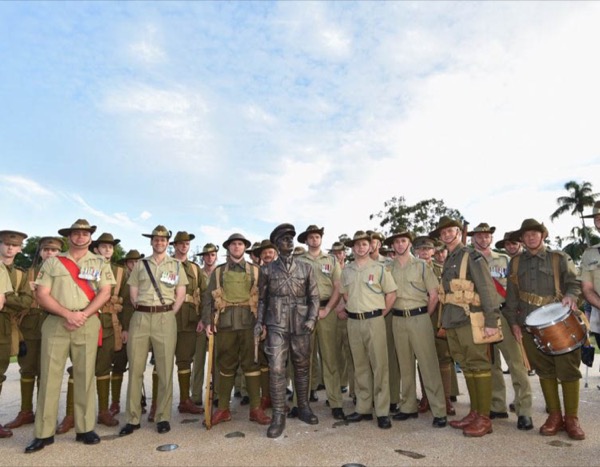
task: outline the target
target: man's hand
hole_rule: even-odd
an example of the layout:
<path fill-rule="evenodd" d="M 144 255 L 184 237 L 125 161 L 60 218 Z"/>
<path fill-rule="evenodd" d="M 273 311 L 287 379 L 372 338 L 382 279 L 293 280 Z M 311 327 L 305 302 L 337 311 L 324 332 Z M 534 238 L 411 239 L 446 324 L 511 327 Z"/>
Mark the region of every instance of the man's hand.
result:
<path fill-rule="evenodd" d="M 205 328 L 205 326 L 203 322 L 201 321 L 199 321 L 197 325 L 196 330 L 197 333 L 201 333 L 204 332 Z"/>
<path fill-rule="evenodd" d="M 303 329 L 312 333 L 314 331 L 315 327 L 315 321 L 311 320 L 306 320 L 303 325 Z"/>
<path fill-rule="evenodd" d="M 122 331 L 121 336 L 122 334 L 122 342 L 123 344 L 127 344 L 128 340 L 128 331 Z"/>
<path fill-rule="evenodd" d="M 69 327 L 65 326 L 67 329 L 72 330 L 79 328 L 85 324 L 87 317 L 85 313 L 81 312 L 75 312 L 71 311 L 65 318 L 65 319 Z"/>
<path fill-rule="evenodd" d="M 484 336 L 486 337 L 490 337 L 495 336 L 498 332 L 498 328 L 494 328 L 484 327 Z"/>
<path fill-rule="evenodd" d="M 578 309 L 577 305 L 577 301 L 574 297 L 567 295 L 562 299 L 562 302 L 561 302 L 563 306 L 567 306 L 569 309 L 574 311 Z"/>
<path fill-rule="evenodd" d="M 205 327 L 205 331 L 208 338 L 209 337 L 215 334 L 216 334 L 217 331 L 215 326 L 211 324 L 210 324 Z"/>
<path fill-rule="evenodd" d="M 320 320 L 325 318 L 328 314 L 329 312 L 324 306 L 323 308 L 319 308 L 318 315 L 318 316 Z"/>

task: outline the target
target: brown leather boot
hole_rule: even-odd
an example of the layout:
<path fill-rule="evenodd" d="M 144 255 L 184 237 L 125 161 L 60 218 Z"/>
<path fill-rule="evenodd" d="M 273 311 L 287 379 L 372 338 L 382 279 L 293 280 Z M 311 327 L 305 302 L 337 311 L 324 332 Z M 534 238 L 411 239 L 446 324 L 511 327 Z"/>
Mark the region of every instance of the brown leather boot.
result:
<path fill-rule="evenodd" d="M 14 420 L 4 425 L 4 428 L 9 429 L 14 429 L 26 424 L 30 424 L 34 423 L 35 419 L 34 412 L 32 411 L 20 411 Z"/>
<path fill-rule="evenodd" d="M 427 396 L 426 397 L 425 393 L 419 402 L 418 407 L 418 413 L 424 413 L 430 410 L 430 407 Z"/>
<path fill-rule="evenodd" d="M 214 425 L 223 422 L 231 421 L 232 417 L 229 409 L 217 409 L 212 415 L 211 423 Z"/>
<path fill-rule="evenodd" d="M 264 410 L 260 407 L 255 407 L 257 408 L 250 409 L 249 416 L 249 420 L 252 421 L 256 422 L 261 425 L 269 425 L 271 422 L 271 417 L 267 416 L 264 412 Z"/>
<path fill-rule="evenodd" d="M 66 415 L 58 426 L 56 430 L 56 434 L 62 434 L 66 433 L 72 429 L 74 428 L 74 416 L 72 415 Z"/>
<path fill-rule="evenodd" d="M 109 411 L 113 416 L 114 416 L 120 413 L 120 403 L 115 401 L 113 401 L 110 406 Z"/>
<path fill-rule="evenodd" d="M 119 421 L 115 419 L 109 410 L 103 410 L 98 413 L 97 423 L 110 427 L 118 426 L 119 422 Z"/>
<path fill-rule="evenodd" d="M 488 434 L 493 432 L 492 423 L 489 417 L 478 414 L 477 418 L 470 423 L 470 424 L 463 428 L 463 434 L 468 437 L 482 437 Z"/>
<path fill-rule="evenodd" d="M 540 428 L 540 433 L 544 436 L 554 436 L 560 431 L 564 429 L 564 424 L 561 412 L 551 412 L 546 421 Z"/>
<path fill-rule="evenodd" d="M 445 402 L 446 400 L 446 411 L 447 415 L 456 415 L 456 412 L 451 401 L 449 397 L 446 397 Z"/>
<path fill-rule="evenodd" d="M 454 428 L 461 429 L 463 429 L 477 418 L 478 416 L 477 412 L 476 412 L 472 410 L 469 414 L 462 419 L 460 420 L 454 420 L 449 422 L 449 425 Z"/>
<path fill-rule="evenodd" d="M 179 413 L 197 414 L 201 414 L 204 413 L 204 409 L 202 407 L 196 406 L 193 401 L 189 398 L 179 404 L 178 409 Z"/>
<path fill-rule="evenodd" d="M 150 422 L 154 422 L 155 420 L 156 408 L 156 404 L 153 399 L 153 401 L 151 405 L 147 420 Z"/>
<path fill-rule="evenodd" d="M 0 427 L 0 438 L 5 438 L 12 437 L 13 435 L 12 431 L 9 429 L 4 428 L 1 424 Z"/>
<path fill-rule="evenodd" d="M 570 438 L 576 440 L 585 440 L 585 434 L 582 429 L 578 421 L 578 417 L 569 415 L 565 415 L 564 420 L 564 426 L 565 430 Z"/>

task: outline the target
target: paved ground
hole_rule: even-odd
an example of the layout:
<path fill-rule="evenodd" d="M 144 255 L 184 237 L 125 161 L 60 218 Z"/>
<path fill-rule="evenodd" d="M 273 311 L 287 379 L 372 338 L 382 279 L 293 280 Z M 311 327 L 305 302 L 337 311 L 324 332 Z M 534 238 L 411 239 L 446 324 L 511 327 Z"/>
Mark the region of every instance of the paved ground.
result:
<path fill-rule="evenodd" d="M 102 442 L 95 446 L 85 446 L 75 442 L 75 432 L 55 437 L 57 442 L 37 453 L 27 455 L 22 452 L 33 436 L 32 425 L 16 429 L 12 438 L 0 440 L 0 465 L 20 466 L 89 465 L 178 465 L 269 466 L 341 466 L 354 463 L 367 466 L 402 465 L 427 466 L 431 465 L 466 466 L 514 465 L 575 466 L 600 465 L 600 430 L 596 429 L 600 413 L 600 376 L 597 363 L 589 372 L 588 389 L 581 383 L 580 419 L 587 436 L 585 441 L 571 441 L 564 432 L 554 437 L 542 437 L 537 430 L 545 419 L 544 405 L 537 377 L 531 377 L 534 394 L 534 431 L 523 432 L 516 430 L 516 416 L 512 413 L 509 420 L 494 421 L 494 433 L 478 440 L 465 438 L 460 431 L 451 428 L 435 429 L 431 427 L 431 413 L 405 422 L 394 422 L 391 430 L 379 430 L 374 421 L 349 425 L 334 422 L 325 403 L 325 391 L 318 392 L 320 400 L 311 405 L 321 420 L 317 426 L 306 425 L 296 419 L 288 421 L 285 435 L 275 440 L 266 438 L 266 428 L 248 421 L 248 409 L 239 405 L 239 399 L 233 399 L 233 421 L 218 425 L 207 431 L 201 426 L 201 417 L 181 415 L 176 411 L 177 397 L 175 395 L 171 433 L 158 435 L 153 424 L 144 421 L 140 430 L 125 438 L 117 437 L 118 428 L 97 427 Z M 18 365 L 11 363 L 0 399 L 0 422 L 7 422 L 18 412 L 20 395 Z M 461 395 L 456 405 L 459 416 L 464 416 L 468 409 L 467 395 Z M 178 448 L 169 452 L 158 452 L 157 447 L 170 443 L 178 444 Z M 353 411 L 352 401 L 346 397 L 344 407 L 347 414 Z M 511 377 L 506 376 L 509 402 L 512 397 Z M 146 371 L 146 387 L 150 388 L 150 371 Z M 462 393 L 466 394 L 463 378 L 459 375 Z M 65 394 L 64 389 L 60 401 L 64 404 Z M 61 405 L 60 418 L 65 413 Z"/>

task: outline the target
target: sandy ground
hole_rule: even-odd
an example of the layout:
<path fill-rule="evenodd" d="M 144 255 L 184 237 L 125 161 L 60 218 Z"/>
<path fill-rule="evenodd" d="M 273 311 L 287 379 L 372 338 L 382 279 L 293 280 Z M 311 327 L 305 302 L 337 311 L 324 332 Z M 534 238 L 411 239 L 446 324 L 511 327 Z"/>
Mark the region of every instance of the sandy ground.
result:
<path fill-rule="evenodd" d="M 55 437 L 55 443 L 35 454 L 24 454 L 24 449 L 33 437 L 33 424 L 13 430 L 13 437 L 0 440 L 0 465 L 37 466 L 71 465 L 84 466 L 140 465 L 281 466 L 341 466 L 351 464 L 370 466 L 397 465 L 499 466 L 512 465 L 576 466 L 600 465 L 600 431 L 596 427 L 600 411 L 600 376 L 597 363 L 589 372 L 588 387 L 581 380 L 580 420 L 587 437 L 585 441 L 572 441 L 563 431 L 554 437 L 542 437 L 537 430 L 547 417 L 537 377 L 530 377 L 534 394 L 534 430 L 524 432 L 516 429 L 516 415 L 510 414 L 510 419 L 493 421 L 494 433 L 479 439 L 465 438 L 460 430 L 449 428 L 433 429 L 431 412 L 405 422 L 395 421 L 391 430 L 378 429 L 375 422 L 364 422 L 348 425 L 335 421 L 325 403 L 325 391 L 318 392 L 319 401 L 311 404 L 321 423 L 310 427 L 296 419 L 288 420 L 285 435 L 275 440 L 266 438 L 266 427 L 248 421 L 248 407 L 240 406 L 237 397 L 232 400 L 233 421 L 214 426 L 209 432 L 201 426 L 202 416 L 181 415 L 177 412 L 178 388 L 175 382 L 171 433 L 158 435 L 153 424 L 143 420 L 142 428 L 129 436 L 121 438 L 117 436 L 119 428 L 96 427 L 103 441 L 94 447 L 75 442 L 75 431 Z M 20 397 L 18 365 L 13 363 L 9 368 L 0 399 L 0 423 L 7 423 L 19 411 Z M 458 375 L 462 394 L 455 405 L 459 417 L 466 415 L 469 405 L 463 378 Z M 512 401 L 513 393 L 509 375 L 505 375 L 508 402 Z M 348 415 L 354 410 L 351 399 L 345 395 L 344 409 Z M 176 444 L 178 448 L 167 452 L 157 451 L 158 446 Z M 64 415 L 65 383 L 61 396 L 60 419 Z M 146 387 L 150 388 L 150 366 L 146 373 Z M 119 416 L 122 426 L 125 418 L 122 412 Z M 126 391 L 126 381 L 123 386 L 123 399 Z"/>

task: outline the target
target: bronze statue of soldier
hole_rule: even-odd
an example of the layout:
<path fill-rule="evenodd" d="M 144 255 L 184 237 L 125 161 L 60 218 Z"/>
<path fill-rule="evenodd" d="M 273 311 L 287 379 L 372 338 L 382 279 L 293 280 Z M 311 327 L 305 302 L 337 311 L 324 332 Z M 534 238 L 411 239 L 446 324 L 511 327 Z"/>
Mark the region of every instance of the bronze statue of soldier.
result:
<path fill-rule="evenodd" d="M 267 332 L 264 350 L 269 360 L 270 376 L 270 388 L 273 411 L 272 421 L 267 431 L 267 437 L 274 438 L 280 436 L 285 428 L 286 366 L 289 351 L 294 367 L 295 388 L 297 392 L 298 418 L 308 424 L 318 424 L 318 419 L 310 408 L 308 400 L 309 388 L 309 374 L 311 355 L 311 335 L 314 331 L 318 316 L 319 296 L 316 280 L 312 268 L 309 264 L 298 261 L 293 257 L 295 230 L 294 226 L 286 223 L 276 227 L 270 235 L 271 242 L 275 244 L 279 251 L 279 258 L 262 268 L 259 284 L 258 320 L 255 329 L 255 336 L 260 336 Z"/>

